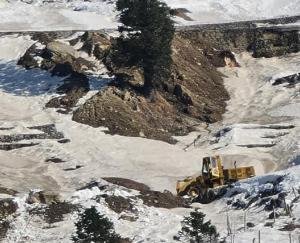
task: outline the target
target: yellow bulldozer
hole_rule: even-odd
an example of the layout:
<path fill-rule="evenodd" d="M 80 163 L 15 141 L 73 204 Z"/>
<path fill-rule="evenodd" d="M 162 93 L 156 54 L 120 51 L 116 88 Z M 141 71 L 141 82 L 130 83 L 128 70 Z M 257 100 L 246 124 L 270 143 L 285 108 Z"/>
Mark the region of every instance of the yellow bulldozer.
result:
<path fill-rule="evenodd" d="M 216 199 L 220 195 L 225 194 L 227 186 L 239 180 L 250 178 L 255 176 L 255 170 L 253 166 L 243 167 L 237 167 L 234 161 L 234 168 L 224 169 L 221 157 L 218 154 L 217 156 L 207 157 L 203 158 L 202 167 L 202 174 L 195 176 L 190 176 L 182 180 L 178 181 L 176 187 L 177 195 L 181 196 L 188 195 L 193 198 L 198 202 L 203 203 L 208 203 Z"/>

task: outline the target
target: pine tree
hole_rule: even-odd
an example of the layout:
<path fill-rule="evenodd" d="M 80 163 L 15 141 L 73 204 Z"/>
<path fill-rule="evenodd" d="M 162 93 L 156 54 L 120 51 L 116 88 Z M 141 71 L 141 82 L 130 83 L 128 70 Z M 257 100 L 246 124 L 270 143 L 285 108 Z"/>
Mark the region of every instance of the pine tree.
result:
<path fill-rule="evenodd" d="M 160 86 L 162 81 L 168 79 L 170 74 L 170 67 L 172 62 L 171 55 L 172 54 L 171 45 L 175 31 L 173 21 L 171 20 L 170 9 L 166 4 L 156 0 L 118 0 L 116 5 L 117 9 L 120 13 L 120 21 L 123 25 L 119 27 L 119 31 L 121 34 L 117 41 L 117 47 L 118 55 L 124 57 L 118 61 L 124 63 L 128 66 L 137 66 L 143 69 L 145 77 L 145 85 L 149 87 L 156 87 Z"/>
<path fill-rule="evenodd" d="M 115 243 L 120 242 L 121 238 L 120 236 L 116 234 L 114 230 L 113 223 L 103 216 L 98 213 L 95 207 L 90 207 L 92 208 L 87 209 L 79 215 L 79 220 L 75 223 L 76 229 L 76 234 L 72 238 L 74 242 L 87 243 L 93 242 L 98 243 Z"/>
<path fill-rule="evenodd" d="M 189 216 L 185 217 L 182 223 L 183 225 L 181 231 L 180 230 L 179 235 L 180 237 L 184 236 L 187 237 L 190 241 L 192 243 L 213 242 L 217 242 L 218 234 L 215 226 L 211 224 L 211 221 L 204 222 L 205 214 L 197 210 L 196 210 L 192 212 L 191 212 Z"/>

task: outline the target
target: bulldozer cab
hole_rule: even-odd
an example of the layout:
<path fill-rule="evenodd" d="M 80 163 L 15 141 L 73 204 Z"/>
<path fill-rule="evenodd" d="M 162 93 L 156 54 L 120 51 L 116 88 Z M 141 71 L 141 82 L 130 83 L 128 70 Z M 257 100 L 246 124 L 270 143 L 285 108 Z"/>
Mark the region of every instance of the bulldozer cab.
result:
<path fill-rule="evenodd" d="M 222 174 L 223 169 L 222 168 L 222 164 L 220 156 L 215 156 L 211 157 L 207 157 L 203 158 L 202 171 L 202 175 L 208 179 L 217 178 L 223 177 L 223 172 Z"/>

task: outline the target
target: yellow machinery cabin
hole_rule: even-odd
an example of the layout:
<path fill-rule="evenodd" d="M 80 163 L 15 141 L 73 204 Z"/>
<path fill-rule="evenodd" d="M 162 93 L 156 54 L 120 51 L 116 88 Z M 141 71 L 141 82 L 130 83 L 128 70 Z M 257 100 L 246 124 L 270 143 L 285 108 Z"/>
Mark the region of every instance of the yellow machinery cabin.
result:
<path fill-rule="evenodd" d="M 253 166 L 243 167 L 236 167 L 236 161 L 234 168 L 226 169 L 223 168 L 223 164 L 220 156 L 204 157 L 202 163 L 202 170 L 200 175 L 194 176 L 190 176 L 184 179 L 177 182 L 176 189 L 178 195 L 189 195 L 193 197 L 197 197 L 201 199 L 206 199 L 203 201 L 211 201 L 215 196 L 215 191 L 210 189 L 223 188 L 224 186 L 236 181 L 249 178 L 255 176 L 255 170 Z"/>

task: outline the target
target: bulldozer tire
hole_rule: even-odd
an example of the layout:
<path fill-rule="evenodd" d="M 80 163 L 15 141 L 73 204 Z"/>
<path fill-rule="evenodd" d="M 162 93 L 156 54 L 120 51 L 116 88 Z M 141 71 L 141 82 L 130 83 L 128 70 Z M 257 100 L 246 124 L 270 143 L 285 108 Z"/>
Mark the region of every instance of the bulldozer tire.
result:
<path fill-rule="evenodd" d="M 187 195 L 188 195 L 193 198 L 197 198 L 200 194 L 199 189 L 195 187 L 190 187 L 188 190 Z"/>
<path fill-rule="evenodd" d="M 215 200 L 216 198 L 216 194 L 213 190 L 209 190 L 207 191 L 207 195 L 208 203 L 209 203 Z"/>
<path fill-rule="evenodd" d="M 197 200 L 197 202 L 204 204 L 208 204 L 215 200 L 216 199 L 216 195 L 214 191 L 212 189 L 208 189 L 210 190 L 207 190 L 204 194 L 199 196 Z"/>

